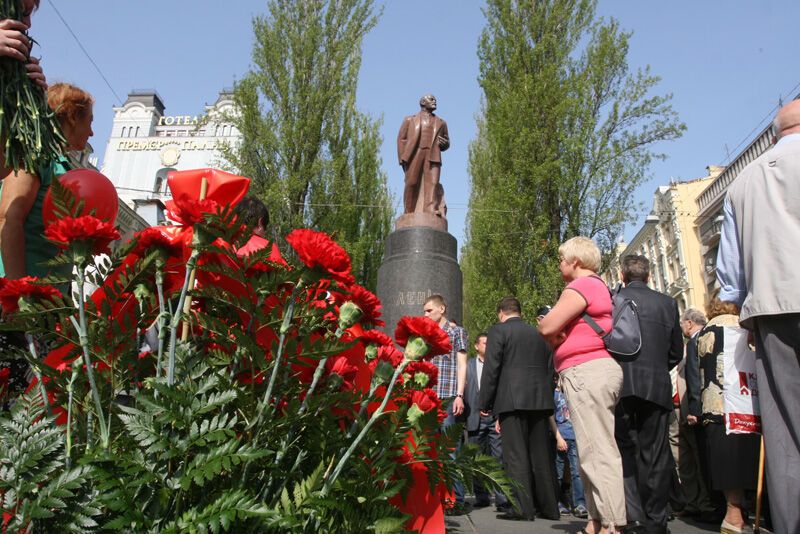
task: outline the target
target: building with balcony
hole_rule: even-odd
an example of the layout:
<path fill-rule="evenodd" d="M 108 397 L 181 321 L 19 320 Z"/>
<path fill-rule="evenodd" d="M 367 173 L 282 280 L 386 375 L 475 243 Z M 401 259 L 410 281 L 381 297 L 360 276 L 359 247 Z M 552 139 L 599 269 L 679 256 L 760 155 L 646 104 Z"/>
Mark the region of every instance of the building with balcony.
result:
<path fill-rule="evenodd" d="M 706 289 L 700 245 L 695 225 L 697 216 L 696 199 L 724 171 L 724 167 L 708 166 L 708 176 L 685 182 L 673 182 L 668 185 L 658 187 L 654 194 L 653 207 L 642 227 L 628 244 L 621 244 L 609 266 L 601 276 L 611 288 L 620 283 L 620 260 L 627 255 L 643 255 L 651 261 L 650 288 L 676 298 L 681 312 L 690 307 L 704 307 L 706 299 Z"/>
<path fill-rule="evenodd" d="M 761 131 L 740 153 L 735 156 L 725 170 L 717 178 L 713 180 L 697 199 L 698 216 L 695 223 L 699 232 L 706 290 L 709 294 L 717 286 L 716 269 L 717 254 L 723 218 L 723 206 L 727 189 L 745 167 L 751 163 L 773 146 L 773 132 L 770 124 Z M 800 93 L 793 98 L 800 99 Z"/>
<path fill-rule="evenodd" d="M 707 294 L 711 293 L 717 285 L 716 270 L 716 262 L 723 217 L 723 208 L 724 200 L 727 189 L 744 168 L 771 147 L 773 136 L 771 127 L 767 127 L 740 153 L 733 159 L 727 168 L 708 184 L 707 188 L 697 197 L 697 215 L 695 223 L 699 235 L 703 277 L 703 283 Z"/>

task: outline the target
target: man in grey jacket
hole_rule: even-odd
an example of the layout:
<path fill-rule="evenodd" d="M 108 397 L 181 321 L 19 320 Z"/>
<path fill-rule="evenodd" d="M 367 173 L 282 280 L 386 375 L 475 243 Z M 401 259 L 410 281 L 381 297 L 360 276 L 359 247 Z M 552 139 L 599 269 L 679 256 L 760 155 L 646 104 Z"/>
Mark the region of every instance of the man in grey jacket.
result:
<path fill-rule="evenodd" d="M 800 100 L 795 100 L 780 109 L 773 123 L 777 144 L 745 168 L 728 189 L 724 205 L 724 217 L 717 262 L 717 273 L 721 289 L 719 299 L 736 303 L 741 309 L 740 324 L 754 333 L 760 405 L 766 454 L 766 477 L 775 532 L 800 532 L 800 509 L 797 505 L 800 488 L 800 412 L 797 408 L 800 397 L 800 269 L 795 258 L 800 248 Z"/>

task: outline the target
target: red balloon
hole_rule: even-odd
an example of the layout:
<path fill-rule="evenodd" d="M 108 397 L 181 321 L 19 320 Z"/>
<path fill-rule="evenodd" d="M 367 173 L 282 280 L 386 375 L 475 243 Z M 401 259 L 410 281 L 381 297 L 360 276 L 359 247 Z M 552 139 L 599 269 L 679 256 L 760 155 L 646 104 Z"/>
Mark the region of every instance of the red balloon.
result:
<path fill-rule="evenodd" d="M 90 169 L 73 169 L 59 177 L 59 182 L 73 193 L 77 200 L 82 200 L 84 204 L 83 211 L 75 216 L 89 215 L 93 210 L 95 217 L 107 222 L 114 223 L 119 209 L 117 192 L 111 181 L 101 173 Z M 52 190 L 48 189 L 43 204 L 43 218 L 45 225 L 51 224 L 59 219 L 55 212 L 55 207 L 52 197 Z"/>

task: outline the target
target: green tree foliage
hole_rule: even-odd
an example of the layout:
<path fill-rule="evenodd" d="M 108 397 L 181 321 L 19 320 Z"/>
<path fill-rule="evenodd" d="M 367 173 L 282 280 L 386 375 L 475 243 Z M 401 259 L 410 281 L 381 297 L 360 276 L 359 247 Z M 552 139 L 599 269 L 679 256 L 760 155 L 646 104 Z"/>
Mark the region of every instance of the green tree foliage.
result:
<path fill-rule="evenodd" d="M 607 254 L 621 235 L 624 223 L 634 220 L 638 207 L 633 198 L 634 190 L 647 179 L 651 161 L 665 156 L 654 149 L 657 142 L 677 139 L 685 128 L 670 105 L 671 95 L 660 96 L 651 94 L 659 79 L 647 69 L 631 72 L 627 62 L 630 34 L 621 29 L 617 21 L 596 18 L 596 0 L 488 0 L 485 12 L 488 21 L 479 41 L 480 81 L 484 96 L 477 137 L 470 145 L 470 169 L 472 187 L 463 260 L 467 327 L 480 329 L 494 321 L 494 305 L 503 295 L 517 294 L 530 314 L 536 306 L 555 302 L 561 285 L 557 248 L 562 241 L 578 234 L 592 237 Z"/>
<path fill-rule="evenodd" d="M 267 15 L 256 17 L 253 23 L 255 39 L 252 69 L 237 86 L 234 98 L 240 112 L 232 118 L 243 137 L 241 144 L 223 149 L 224 157 L 244 174 L 254 179 L 253 190 L 268 205 L 276 237 L 285 235 L 292 228 L 307 226 L 331 233 L 351 254 L 355 274 L 368 287 L 374 289 L 385 238 L 389 232 L 393 211 L 385 173 L 381 170 L 379 122 L 357 110 L 355 99 L 363 38 L 376 23 L 372 0 L 270 0 Z"/>

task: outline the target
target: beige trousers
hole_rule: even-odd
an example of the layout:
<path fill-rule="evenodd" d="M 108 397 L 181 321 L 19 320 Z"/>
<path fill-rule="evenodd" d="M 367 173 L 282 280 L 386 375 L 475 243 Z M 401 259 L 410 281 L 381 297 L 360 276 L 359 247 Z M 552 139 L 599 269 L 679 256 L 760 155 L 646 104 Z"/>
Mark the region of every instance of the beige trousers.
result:
<path fill-rule="evenodd" d="M 560 384 L 567 401 L 575 434 L 580 466 L 580 472 L 590 518 L 598 520 L 605 526 L 622 526 L 626 524 L 626 516 L 622 464 L 614 434 L 615 420 L 614 413 L 621 389 L 623 374 L 620 366 L 613 358 L 604 358 L 589 361 L 563 370 L 560 374 Z"/>

